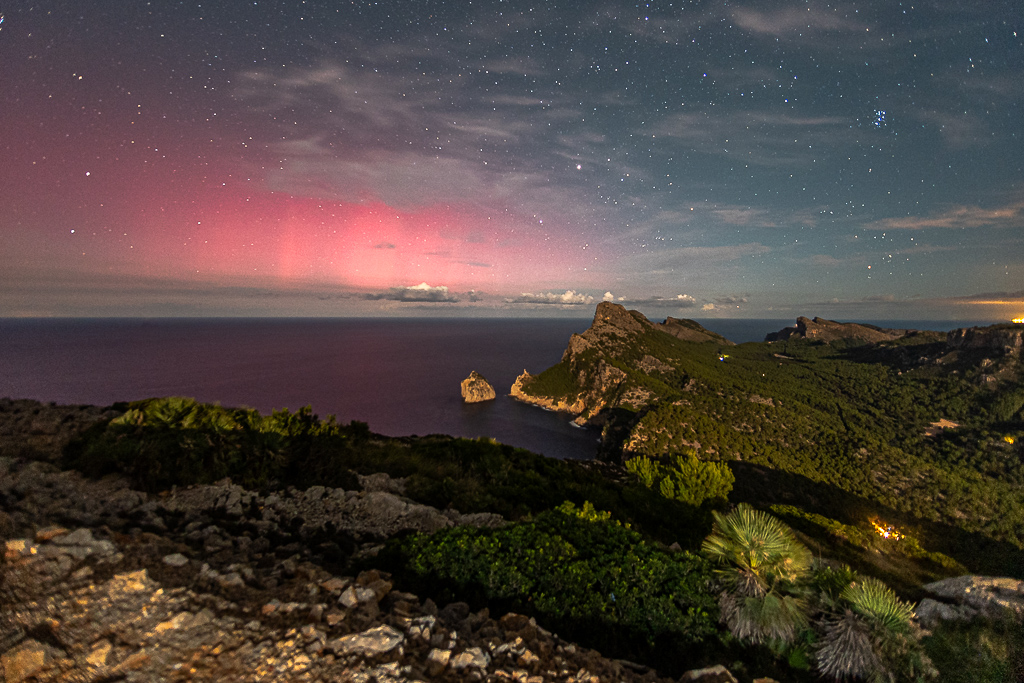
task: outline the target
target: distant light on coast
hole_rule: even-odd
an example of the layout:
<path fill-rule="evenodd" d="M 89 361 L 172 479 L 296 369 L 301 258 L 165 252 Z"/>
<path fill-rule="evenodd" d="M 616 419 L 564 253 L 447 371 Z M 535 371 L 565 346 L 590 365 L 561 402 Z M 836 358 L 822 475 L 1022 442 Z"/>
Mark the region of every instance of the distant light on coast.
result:
<path fill-rule="evenodd" d="M 1013 323 L 1020 324 L 1024 324 L 1024 317 L 1017 317 L 1012 320 Z"/>
<path fill-rule="evenodd" d="M 876 518 L 869 519 L 869 521 L 877 534 L 884 538 L 894 540 L 901 540 L 905 535 L 894 526 Z"/>

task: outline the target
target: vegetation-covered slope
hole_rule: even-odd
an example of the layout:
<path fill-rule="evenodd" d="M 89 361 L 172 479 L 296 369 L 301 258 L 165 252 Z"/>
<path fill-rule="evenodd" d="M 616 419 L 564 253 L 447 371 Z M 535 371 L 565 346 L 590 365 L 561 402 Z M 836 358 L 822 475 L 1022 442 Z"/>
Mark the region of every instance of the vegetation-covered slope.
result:
<path fill-rule="evenodd" d="M 832 336 L 830 342 L 794 337 L 783 341 L 729 345 L 713 341 L 694 343 L 666 334 L 640 314 L 608 303 L 599 305 L 593 326 L 581 335 L 574 335 L 561 362 L 537 376 L 521 376 L 513 393 L 527 401 L 573 407 L 579 421 L 603 427 L 607 459 L 627 462 L 636 457 L 663 458 L 691 449 L 703 460 L 728 462 L 737 478 L 731 500 L 747 500 L 757 505 L 790 504 L 802 511 L 870 530 L 869 517 L 884 517 L 904 525 L 975 570 L 1024 576 L 1024 432 L 1019 325 L 945 334 L 897 330 L 889 339 L 872 343 Z"/>

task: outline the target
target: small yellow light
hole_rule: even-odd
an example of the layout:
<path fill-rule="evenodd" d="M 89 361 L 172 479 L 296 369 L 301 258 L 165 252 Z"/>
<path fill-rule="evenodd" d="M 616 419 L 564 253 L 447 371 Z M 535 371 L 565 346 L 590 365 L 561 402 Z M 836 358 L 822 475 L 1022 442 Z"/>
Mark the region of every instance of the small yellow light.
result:
<path fill-rule="evenodd" d="M 1006 443 L 1011 444 L 1011 445 L 1015 443 L 1015 438 L 1012 436 L 1004 436 L 1003 439 Z"/>
<path fill-rule="evenodd" d="M 871 524 L 874 528 L 877 534 L 887 539 L 894 540 L 901 540 L 904 536 L 896 527 L 874 518 L 869 520 Z"/>

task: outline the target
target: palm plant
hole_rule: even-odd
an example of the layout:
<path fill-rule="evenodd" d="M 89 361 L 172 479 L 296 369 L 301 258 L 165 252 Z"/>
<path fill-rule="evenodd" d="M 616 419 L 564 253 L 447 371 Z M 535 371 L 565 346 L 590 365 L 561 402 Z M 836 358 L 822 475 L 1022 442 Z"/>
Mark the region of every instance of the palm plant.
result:
<path fill-rule="evenodd" d="M 878 683 L 899 680 L 925 680 L 934 669 L 913 636 L 913 606 L 899 599 L 892 590 L 879 580 L 869 577 L 853 581 L 842 590 L 832 615 L 822 621 L 822 636 L 816 649 L 817 666 L 820 673 L 837 679 L 856 678 L 867 679 Z"/>
<path fill-rule="evenodd" d="M 723 589 L 719 599 L 722 619 L 737 638 L 755 643 L 790 644 L 799 630 L 807 624 L 806 605 L 801 596 L 801 583 L 809 573 L 812 557 L 810 551 L 797 540 L 791 530 L 777 519 L 742 503 L 726 516 L 715 511 L 713 531 L 703 544 L 704 553 L 722 566 L 716 572 Z"/>

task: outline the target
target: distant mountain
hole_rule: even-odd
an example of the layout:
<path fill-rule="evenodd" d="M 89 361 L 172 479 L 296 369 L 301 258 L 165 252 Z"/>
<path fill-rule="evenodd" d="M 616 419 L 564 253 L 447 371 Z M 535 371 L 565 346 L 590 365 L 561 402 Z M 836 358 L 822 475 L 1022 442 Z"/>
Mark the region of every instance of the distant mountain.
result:
<path fill-rule="evenodd" d="M 855 339 L 867 342 L 874 342 L 891 341 L 904 336 L 914 330 L 898 329 L 889 329 L 865 324 L 836 322 L 817 317 L 812 320 L 805 317 L 798 317 L 795 327 L 788 327 L 778 332 L 766 334 L 765 341 L 781 341 L 793 339 L 808 339 L 827 342 L 836 341 L 842 339 Z"/>

